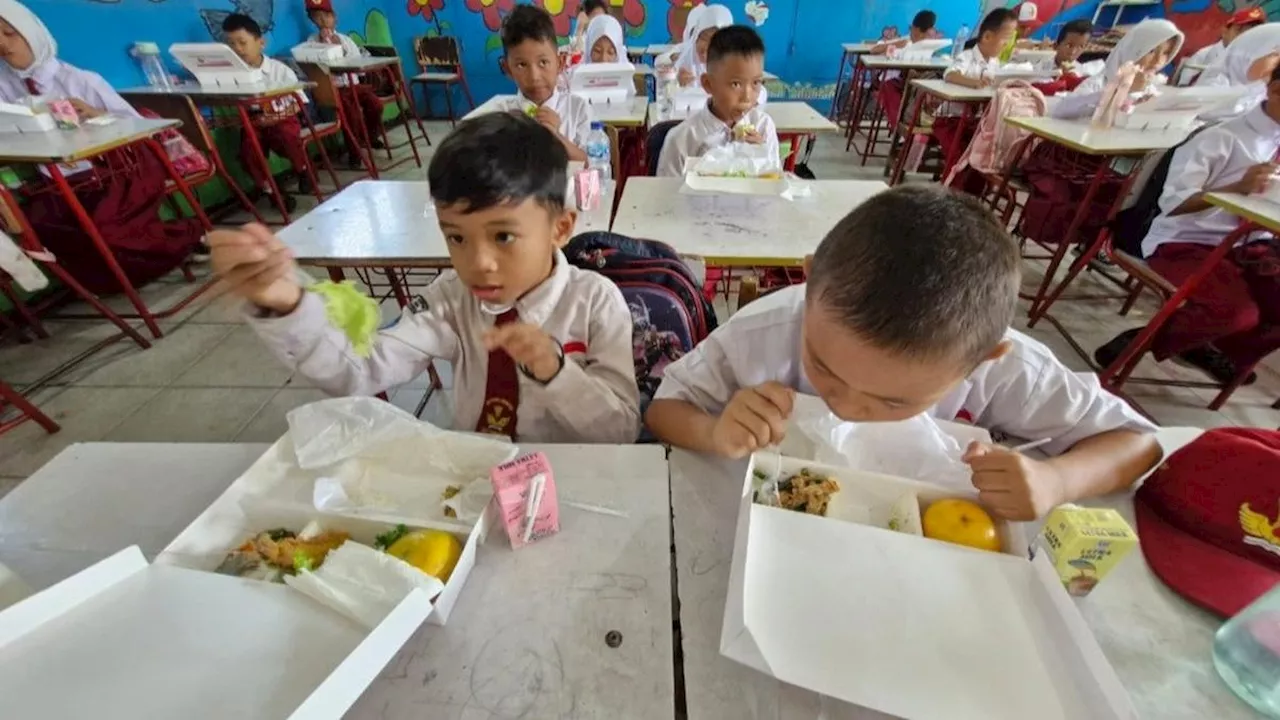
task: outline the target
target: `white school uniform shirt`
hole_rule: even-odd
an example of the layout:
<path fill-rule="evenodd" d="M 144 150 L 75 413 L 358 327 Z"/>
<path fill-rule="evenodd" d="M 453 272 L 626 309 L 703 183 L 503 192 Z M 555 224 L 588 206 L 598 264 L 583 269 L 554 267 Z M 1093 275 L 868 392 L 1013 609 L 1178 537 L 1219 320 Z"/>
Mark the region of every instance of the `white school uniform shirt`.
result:
<path fill-rule="evenodd" d="M 286 64 L 278 60 L 264 55 L 262 63 L 259 67 L 268 85 L 281 85 L 292 84 L 300 82 L 295 72 Z M 276 99 L 271 105 L 274 112 L 287 112 L 289 108 L 288 96 Z M 309 99 L 305 92 L 300 90 L 295 93 L 296 98 L 303 103 L 308 103 Z"/>
<path fill-rule="evenodd" d="M 1207 66 L 1213 63 L 1222 57 L 1225 53 L 1227 48 L 1221 40 L 1213 44 L 1204 47 L 1192 54 L 1185 62 L 1189 64 Z"/>
<path fill-rule="evenodd" d="M 1272 162 L 1280 148 L 1280 126 L 1265 113 L 1261 104 L 1242 115 L 1199 133 L 1175 151 L 1170 164 L 1167 179 L 1159 201 L 1161 213 L 1154 221 L 1142 244 L 1143 256 L 1151 256 L 1160 245 L 1167 243 L 1190 243 L 1216 246 L 1239 225 L 1240 218 L 1228 211 L 1214 207 L 1195 213 L 1170 216 L 1171 212 L 1196 193 L 1225 186 L 1240 180 L 1249 168 L 1260 163 Z"/>
<path fill-rule="evenodd" d="M 585 148 L 586 140 L 591 128 L 592 116 L 589 102 L 559 87 L 543 105 L 556 112 L 560 119 L 559 133 L 578 148 Z M 515 95 L 496 105 L 499 111 L 508 111 L 523 112 L 524 108 L 534 103 L 526 98 L 519 92 Z"/>
<path fill-rule="evenodd" d="M 322 298 L 306 292 L 300 305 L 288 316 L 261 318 L 248 311 L 250 324 L 279 360 L 331 395 L 370 395 L 406 383 L 425 372 L 432 357 L 452 363 L 454 429 L 474 432 L 486 397 L 488 354 L 483 338 L 496 322 L 453 271 L 445 272 L 423 291 L 425 311 L 404 310 L 396 323 L 378 332 L 369 358 L 356 355 L 347 336 L 329 323 Z M 566 355 L 562 371 L 545 386 L 520 372 L 516 435 L 521 442 L 631 444 L 638 435 L 640 419 L 632 350 L 632 317 L 620 290 L 602 275 L 575 268 L 558 251 L 552 276 L 515 303 L 520 322 L 538 326 L 561 344 Z"/>
<path fill-rule="evenodd" d="M 683 176 L 685 163 L 689 158 L 701 156 L 711 149 L 733 142 L 733 128 L 712 114 L 709 100 L 707 105 L 692 114 L 667 134 L 659 158 L 657 175 L 671 177 Z M 776 127 L 771 117 L 758 105 L 747 113 L 738 124 L 752 124 L 764 139 L 771 157 L 777 157 L 780 153 Z"/>
<path fill-rule="evenodd" d="M 986 76 L 994 77 L 1002 64 L 998 55 L 990 58 L 985 57 L 978 48 L 974 46 L 957 54 L 944 74 L 944 78 L 954 72 L 968 78 L 977 79 Z M 954 103 L 943 103 L 934 116 L 951 116 L 960 114 L 962 107 Z"/>
<path fill-rule="evenodd" d="M 334 35 L 338 45 L 342 46 L 344 58 L 360 58 L 369 54 L 346 35 L 342 33 L 335 32 Z M 341 74 L 335 78 L 335 84 L 339 87 L 347 87 L 349 82 L 346 74 Z M 319 32 L 311 34 L 308 38 L 308 42 L 318 44 L 326 44 L 320 38 Z"/>
<path fill-rule="evenodd" d="M 1101 387 L 1094 374 L 1078 374 L 1064 367 L 1046 346 L 1012 329 L 1005 336 L 1013 348 L 1001 358 L 983 363 L 926 413 L 937 419 L 966 422 L 999 434 L 1029 440 L 1052 438 L 1045 451 L 1055 455 L 1096 434 L 1119 429 L 1154 432 L 1155 427 L 1121 400 Z M 667 367 L 655 399 L 683 399 L 710 414 L 720 414 L 736 391 L 773 381 L 807 394 L 816 394 L 802 367 L 802 324 L 805 307 L 805 285 L 788 287 L 756 301 L 733 316 L 692 351 Z"/>

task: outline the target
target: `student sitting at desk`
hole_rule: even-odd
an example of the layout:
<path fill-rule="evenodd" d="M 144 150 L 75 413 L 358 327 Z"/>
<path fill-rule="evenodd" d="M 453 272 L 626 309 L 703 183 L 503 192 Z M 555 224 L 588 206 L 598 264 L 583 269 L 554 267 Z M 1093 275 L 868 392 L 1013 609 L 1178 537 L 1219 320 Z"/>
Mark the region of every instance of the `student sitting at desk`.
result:
<path fill-rule="evenodd" d="M 1071 119 L 1088 117 L 1095 111 L 1107 86 L 1119 76 L 1121 68 L 1128 64 L 1134 64 L 1139 70 L 1131 88 L 1132 93 L 1148 92 L 1156 83 L 1156 75 L 1178 54 L 1185 36 L 1171 21 L 1160 19 L 1146 19 L 1133 26 L 1116 45 L 1107 58 L 1102 72 L 1087 79 L 1070 92 L 1059 94 L 1049 106 L 1049 114 L 1055 117 Z"/>
<path fill-rule="evenodd" d="M 674 59 L 678 82 L 681 88 L 699 84 L 701 76 L 707 72 L 709 47 L 712 39 L 719 29 L 727 27 L 733 24 L 732 12 L 723 5 L 708 5 L 704 11 L 698 15 L 688 32 L 688 38 Z"/>
<path fill-rule="evenodd" d="M 557 87 L 561 65 L 552 17 L 543 9 L 529 5 L 518 5 L 504 20 L 501 32 L 504 54 L 501 62 L 502 70 L 513 79 L 519 91 L 517 96 L 510 99 L 502 109 L 517 113 L 528 113 L 541 124 L 553 132 L 565 147 L 571 161 L 586 161 L 587 157 L 584 148 L 591 126 L 591 113 L 589 105 L 585 100 Z"/>
<path fill-rule="evenodd" d="M 1070 92 L 1080 85 L 1085 79 L 1102 71 L 1105 64 L 1102 60 L 1082 64 L 1077 61 L 1090 41 L 1093 25 L 1087 20 L 1075 20 L 1062 26 L 1053 48 L 1055 52 L 1053 56 L 1045 58 L 1034 66 L 1036 70 L 1048 73 L 1058 73 L 1057 77 L 1049 81 L 1034 83 L 1033 86 L 1048 97 L 1064 92 Z"/>
<path fill-rule="evenodd" d="M 1202 73 L 1195 83 L 1196 87 L 1230 87 L 1245 88 L 1245 92 L 1237 102 L 1201 115 L 1201 119 L 1210 122 L 1222 121 L 1241 114 L 1253 108 L 1266 98 L 1268 82 L 1272 72 L 1280 62 L 1280 23 L 1268 23 L 1248 30 L 1233 41 L 1222 57 Z"/>
<path fill-rule="evenodd" d="M 1266 11 L 1259 7 L 1249 7 L 1237 11 L 1228 19 L 1221 32 L 1221 40 L 1200 49 L 1186 59 L 1187 64 L 1208 67 L 1220 59 L 1234 40 L 1244 32 L 1252 28 L 1266 23 L 1267 19 Z"/>
<path fill-rule="evenodd" d="M 1016 310 L 1021 264 L 1019 247 L 982 202 L 937 186 L 902 185 L 871 197 L 835 226 L 806 263 L 808 284 L 785 288 L 742 309 L 691 352 L 665 369 L 663 381 L 646 415 L 648 426 L 662 441 L 695 451 L 737 459 L 782 441 L 796 392 L 819 395 L 834 415 L 851 422 L 892 422 L 924 414 L 947 420 L 957 419 L 1023 439 L 1053 439 L 1046 446 L 1051 459 L 1038 461 L 997 445 L 971 443 L 964 456 L 983 504 L 1002 517 L 1021 521 L 1040 517 L 1059 504 L 1126 489 L 1161 457 L 1153 426 L 1121 400 L 1101 388 L 1095 376 L 1074 373 L 1061 364 L 1045 346 L 1010 328 Z"/>
<path fill-rule="evenodd" d="M 987 14 L 979 28 L 977 43 L 972 48 L 959 52 L 943 77 L 946 82 L 970 88 L 983 88 L 992 86 L 995 81 L 995 75 L 1001 66 L 1000 53 L 1015 35 L 1017 27 L 1017 14 L 1006 8 L 998 8 Z M 944 103 L 936 110 L 933 126 L 933 135 L 945 157 L 953 157 L 968 141 L 972 128 L 963 127 L 956 107 L 950 103 Z"/>
<path fill-rule="evenodd" d="M 710 97 L 706 105 L 670 131 L 666 137 L 660 154 L 657 175 L 662 176 L 682 176 L 687 159 L 704 155 L 707 150 L 735 141 L 766 145 L 773 157 L 779 156 L 779 143 L 774 121 L 758 104 L 763 87 L 765 46 L 759 36 L 751 27 L 735 25 L 715 32 L 708 50 L 708 70 L 702 77 L 702 85 Z"/>
<path fill-rule="evenodd" d="M 77 197 L 132 284 L 141 285 L 173 270 L 199 250 L 203 229 L 195 218 L 162 222 L 158 214 L 166 196 L 167 175 L 159 160 L 141 148 L 127 153 L 110 152 L 117 170 L 107 182 L 78 185 Z M 77 68 L 58 59 L 56 42 L 38 16 L 15 0 L 0 1 L 0 101 L 18 104 L 34 101 L 69 100 L 83 120 L 104 115 L 138 117 L 138 113 L 97 73 Z M 119 291 L 118 281 L 89 243 L 69 207 L 58 192 L 35 193 L 25 212 L 41 240 L 76 279 L 92 291 L 103 293 Z M 86 162 L 62 168 L 64 176 L 88 172 L 94 165 Z M 43 176 L 32 182 L 46 184 Z"/>
<path fill-rule="evenodd" d="M 1201 269 L 1205 259 L 1240 224 L 1240 218 L 1203 200 L 1205 192 L 1253 194 L 1265 191 L 1280 166 L 1275 162 L 1280 151 L 1280 68 L 1273 71 L 1265 100 L 1244 114 L 1196 134 L 1174 152 L 1159 203 L 1161 214 L 1153 221 L 1140 249 L 1150 267 L 1177 286 Z M 1156 335 L 1151 348 L 1158 361 L 1174 357 L 1203 370 L 1223 385 L 1230 382 L 1280 346 L 1280 252 L 1269 233 L 1259 233 L 1230 251 L 1201 281 L 1199 286 Z M 1141 330 L 1136 329 L 1123 333 L 1096 351 L 1095 358 L 1103 368 L 1113 363 Z"/>
<path fill-rule="evenodd" d="M 893 38 L 877 42 L 868 53 L 875 55 L 883 55 L 888 53 L 890 49 L 895 47 L 900 48 L 906 45 L 930 38 L 936 25 L 937 17 L 933 11 L 924 10 L 917 13 L 912 20 L 907 36 L 899 38 Z"/>
<path fill-rule="evenodd" d="M 341 93 L 344 112 L 349 119 L 348 124 L 343 130 L 348 150 L 348 165 L 353 168 L 362 166 L 358 148 L 366 144 L 356 140 L 351 124 L 357 115 L 361 117 L 367 134 L 367 147 L 375 149 L 384 149 L 383 141 L 375 135 L 382 124 L 383 107 L 372 87 L 363 83 L 357 83 L 350 91 Z M 309 37 L 307 42 L 340 45 L 343 50 L 343 56 L 347 58 L 357 58 L 365 56 L 366 52 L 346 35 L 336 31 L 336 17 L 331 0 L 305 0 L 307 16 L 318 30 Z M 348 81 L 346 76 L 335 78 L 336 85 L 346 88 Z"/>
<path fill-rule="evenodd" d="M 605 14 L 597 17 L 590 22 L 586 32 L 586 43 L 584 57 L 584 63 L 609 63 L 628 62 L 624 40 L 623 28 L 617 20 L 610 15 Z"/>
<path fill-rule="evenodd" d="M 603 276 L 571 266 L 560 250 L 573 233 L 575 213 L 566 206 L 567 154 L 552 132 L 527 117 L 496 112 L 460 123 L 435 152 L 428 170 L 430 193 L 452 264 L 394 324 L 372 335 L 338 330 L 329 321 L 326 308 L 345 291 L 330 283 L 304 290 L 288 248 L 261 224 L 212 234 L 213 267 L 233 291 L 250 302 L 249 322 L 279 360 L 333 395 L 370 395 L 409 381 L 426 371 L 433 357 L 450 362 L 454 372 L 454 429 L 499 434 L 524 442 L 631 443 L 639 431 L 638 392 L 634 373 L 631 314 L 619 289 Z M 400 211 L 421 215 L 421 208 L 404 207 Z M 361 294 L 352 301 L 373 303 Z"/>
<path fill-rule="evenodd" d="M 913 18 L 907 37 L 878 42 L 871 48 L 870 55 L 886 55 L 891 48 L 903 46 L 930 38 L 935 29 L 937 17 L 933 11 L 925 10 L 917 13 Z M 900 114 L 905 87 L 901 71 L 892 70 L 884 73 L 877 92 L 878 101 L 890 123 L 895 123 Z"/>
<path fill-rule="evenodd" d="M 297 116 L 304 111 L 298 102 L 308 102 L 305 94 L 300 91 L 292 95 L 279 97 L 272 101 L 270 112 L 255 106 L 253 127 L 242 128 L 240 162 L 264 193 L 271 192 L 266 177 L 267 170 L 260 165 L 266 159 L 257 157 L 245 134 L 255 131 L 266 155 L 273 151 L 288 159 L 298 179 L 297 191 L 304 195 L 313 191 L 308 174 L 308 159 L 301 137 L 301 123 Z M 248 66 L 261 70 L 268 85 L 281 85 L 299 83 L 298 77 L 288 65 L 264 55 L 265 41 L 261 28 L 251 17 L 241 14 L 231 14 L 223 22 L 224 41 Z M 287 192 L 284 198 L 285 207 L 292 213 L 297 203 Z"/>
<path fill-rule="evenodd" d="M 584 0 L 581 6 L 580 11 L 575 20 L 574 36 L 573 45 L 583 51 L 584 55 L 590 52 L 591 44 L 587 36 L 591 24 L 596 18 L 608 16 L 608 8 L 606 0 Z M 620 52 L 625 55 L 625 48 Z"/>

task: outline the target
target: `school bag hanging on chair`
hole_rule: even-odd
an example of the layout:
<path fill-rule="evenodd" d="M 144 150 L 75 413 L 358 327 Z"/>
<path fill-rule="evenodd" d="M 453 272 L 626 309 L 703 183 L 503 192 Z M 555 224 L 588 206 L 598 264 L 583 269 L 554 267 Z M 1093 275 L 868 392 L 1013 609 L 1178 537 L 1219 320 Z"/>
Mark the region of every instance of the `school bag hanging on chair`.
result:
<path fill-rule="evenodd" d="M 660 385 L 665 367 L 690 351 L 716 327 L 715 311 L 702 295 L 690 270 L 671 247 L 656 241 L 635 239 L 607 232 L 592 232 L 575 236 L 563 250 L 570 264 L 605 275 L 618 286 L 627 302 L 633 320 L 633 360 L 642 414 Z M 651 439 L 645 430 L 642 441 Z"/>
<path fill-rule="evenodd" d="M 978 124 L 971 142 L 949 173 L 945 184 L 951 186 L 956 178 L 967 169 L 986 175 L 1000 174 L 1006 169 L 1024 141 L 1031 141 L 1031 132 L 1006 122 L 1008 118 L 1029 117 L 1043 117 L 1046 113 L 1047 103 L 1044 94 L 1025 80 L 1009 80 L 1000 85 Z"/>

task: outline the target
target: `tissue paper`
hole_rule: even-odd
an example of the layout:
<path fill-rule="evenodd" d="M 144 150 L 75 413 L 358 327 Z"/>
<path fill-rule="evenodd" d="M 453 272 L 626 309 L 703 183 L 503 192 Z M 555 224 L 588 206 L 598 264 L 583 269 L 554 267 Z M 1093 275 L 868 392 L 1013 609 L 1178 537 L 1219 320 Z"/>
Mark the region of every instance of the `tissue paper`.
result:
<path fill-rule="evenodd" d="M 286 584 L 369 629 L 374 629 L 413 589 L 422 589 L 433 600 L 444 588 L 443 583 L 400 560 L 368 546 L 349 541 L 328 554 L 323 565 L 314 572 L 304 571 L 294 576 L 285 576 Z"/>

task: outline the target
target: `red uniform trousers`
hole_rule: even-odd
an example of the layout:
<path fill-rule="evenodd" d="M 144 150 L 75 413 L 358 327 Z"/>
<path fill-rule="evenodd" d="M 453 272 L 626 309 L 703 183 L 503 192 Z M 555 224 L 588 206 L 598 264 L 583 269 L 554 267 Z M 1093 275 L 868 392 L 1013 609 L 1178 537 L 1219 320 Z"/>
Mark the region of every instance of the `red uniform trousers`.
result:
<path fill-rule="evenodd" d="M 293 169 L 300 177 L 304 177 L 308 163 L 305 149 L 301 139 L 301 123 L 295 115 L 267 125 L 254 125 L 252 130 L 256 132 L 265 154 L 276 153 L 288 159 Z M 248 139 L 243 133 L 249 132 L 250 128 L 242 128 L 240 159 L 242 165 L 260 186 L 266 185 L 266 178 L 260 165 L 261 160 L 255 157 L 252 147 Z"/>
<path fill-rule="evenodd" d="M 1280 348 L 1280 255 L 1272 242 L 1256 242 L 1230 251 L 1201 282 L 1180 309 L 1173 314 L 1155 338 L 1152 349 L 1158 360 L 1211 343 L 1241 370 L 1251 367 L 1267 355 Z M 1212 246 L 1184 243 L 1161 244 L 1147 261 L 1150 267 L 1174 284 L 1181 284 L 1197 270 L 1213 250 Z"/>
<path fill-rule="evenodd" d="M 361 83 L 351 88 L 342 90 L 341 94 L 346 122 L 344 133 L 348 148 L 352 150 L 358 147 L 368 147 L 370 140 L 378 137 L 382 121 L 383 107 L 371 86 Z M 366 135 L 357 142 L 354 135 L 355 121 L 357 114 L 362 118 Z"/>

